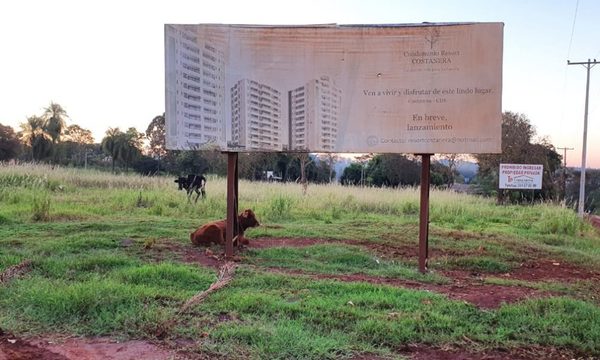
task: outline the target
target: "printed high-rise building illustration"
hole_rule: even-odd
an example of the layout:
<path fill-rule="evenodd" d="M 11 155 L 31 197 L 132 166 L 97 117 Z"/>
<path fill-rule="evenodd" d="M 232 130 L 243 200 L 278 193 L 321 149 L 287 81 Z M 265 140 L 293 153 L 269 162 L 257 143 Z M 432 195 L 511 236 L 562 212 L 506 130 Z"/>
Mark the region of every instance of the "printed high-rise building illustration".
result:
<path fill-rule="evenodd" d="M 168 131 L 166 135 L 167 147 L 177 149 L 200 148 L 212 145 L 220 146 L 225 144 L 224 92 L 225 87 L 224 64 L 224 52 L 218 47 L 218 42 L 199 38 L 195 32 L 187 30 L 184 26 L 166 25 L 167 47 L 166 55 L 167 71 L 166 79 L 167 93 L 166 114 L 168 125 Z"/>
<path fill-rule="evenodd" d="M 280 91 L 268 85 L 247 79 L 241 79 L 231 89 L 231 110 L 232 114 L 231 137 L 228 147 L 242 149 L 273 151 L 283 151 L 281 96 Z"/>
<path fill-rule="evenodd" d="M 341 103 L 341 91 L 329 76 L 321 76 L 320 78 L 311 80 L 306 84 L 288 92 L 289 108 L 289 149 L 294 150 L 327 151 L 335 151 Z"/>

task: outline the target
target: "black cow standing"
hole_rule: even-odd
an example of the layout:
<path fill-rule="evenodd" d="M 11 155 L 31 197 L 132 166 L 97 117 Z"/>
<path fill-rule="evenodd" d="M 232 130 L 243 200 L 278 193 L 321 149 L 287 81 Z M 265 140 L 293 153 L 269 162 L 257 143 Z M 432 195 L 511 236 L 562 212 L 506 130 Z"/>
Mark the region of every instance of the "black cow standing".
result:
<path fill-rule="evenodd" d="M 185 189 L 187 193 L 188 202 L 191 202 L 191 197 L 193 192 L 196 192 L 197 195 L 195 199 L 195 203 L 196 203 L 201 194 L 203 200 L 206 196 L 205 188 L 206 182 L 206 178 L 202 175 L 198 175 L 190 174 L 186 177 L 180 177 L 174 181 L 179 184 L 179 190 Z"/>

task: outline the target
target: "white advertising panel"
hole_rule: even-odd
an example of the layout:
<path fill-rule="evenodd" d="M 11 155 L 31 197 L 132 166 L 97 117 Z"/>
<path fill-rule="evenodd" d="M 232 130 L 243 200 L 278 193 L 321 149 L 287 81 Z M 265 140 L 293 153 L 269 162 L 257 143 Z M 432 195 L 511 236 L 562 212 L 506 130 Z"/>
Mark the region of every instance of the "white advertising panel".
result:
<path fill-rule="evenodd" d="M 499 173 L 499 189 L 542 189 L 543 165 L 535 164 L 500 164 Z"/>
<path fill-rule="evenodd" d="M 501 151 L 501 116 L 503 23 L 462 23 L 456 24 L 284 26 L 216 25 L 165 25 L 166 103 L 167 149 L 218 149 L 224 151 L 267 151 L 441 153 L 497 153 Z"/>

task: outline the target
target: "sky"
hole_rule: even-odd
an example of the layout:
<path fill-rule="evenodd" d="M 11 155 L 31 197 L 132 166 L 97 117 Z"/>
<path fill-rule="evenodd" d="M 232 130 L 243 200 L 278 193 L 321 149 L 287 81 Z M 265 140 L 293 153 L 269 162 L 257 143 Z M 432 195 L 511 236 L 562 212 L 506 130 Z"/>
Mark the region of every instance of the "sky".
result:
<path fill-rule="evenodd" d="M 341 24 L 374 24 L 440 22 L 504 22 L 503 88 L 502 110 L 522 113 L 530 119 L 539 137 L 545 137 L 557 148 L 575 148 L 567 152 L 567 166 L 581 167 L 586 77 L 586 69 L 580 65 L 567 66 L 567 60 L 577 62 L 600 58 L 600 0 L 411 0 L 371 0 L 233 1 L 171 0 L 167 1 L 97 0 L 9 0 L 0 2 L 0 124 L 13 126 L 16 130 L 30 115 L 40 115 L 51 102 L 60 103 L 69 115 L 68 124 L 77 124 L 92 131 L 96 141 L 100 141 L 109 127 L 146 129 L 151 120 L 165 110 L 164 69 L 164 23 L 279 24 L 283 25 L 336 23 Z M 600 65 L 591 69 L 587 143 L 587 168 L 600 168 Z"/>

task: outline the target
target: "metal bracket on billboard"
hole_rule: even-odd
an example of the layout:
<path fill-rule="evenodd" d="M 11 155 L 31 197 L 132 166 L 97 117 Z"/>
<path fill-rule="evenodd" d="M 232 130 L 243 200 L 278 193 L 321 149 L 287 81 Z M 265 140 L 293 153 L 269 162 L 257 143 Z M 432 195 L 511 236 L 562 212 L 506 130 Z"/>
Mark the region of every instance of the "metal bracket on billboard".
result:
<path fill-rule="evenodd" d="M 422 160 L 420 190 L 420 207 L 419 230 L 419 271 L 423 273 L 427 272 L 428 252 L 428 241 L 429 219 L 429 201 L 430 179 L 430 159 L 432 154 L 415 154 L 421 156 Z"/>
<path fill-rule="evenodd" d="M 233 247 L 234 239 L 239 235 L 238 212 L 238 152 L 226 152 L 228 158 L 227 177 L 227 208 L 226 227 L 225 250 L 225 255 L 226 259 L 231 259 L 233 256 Z"/>

